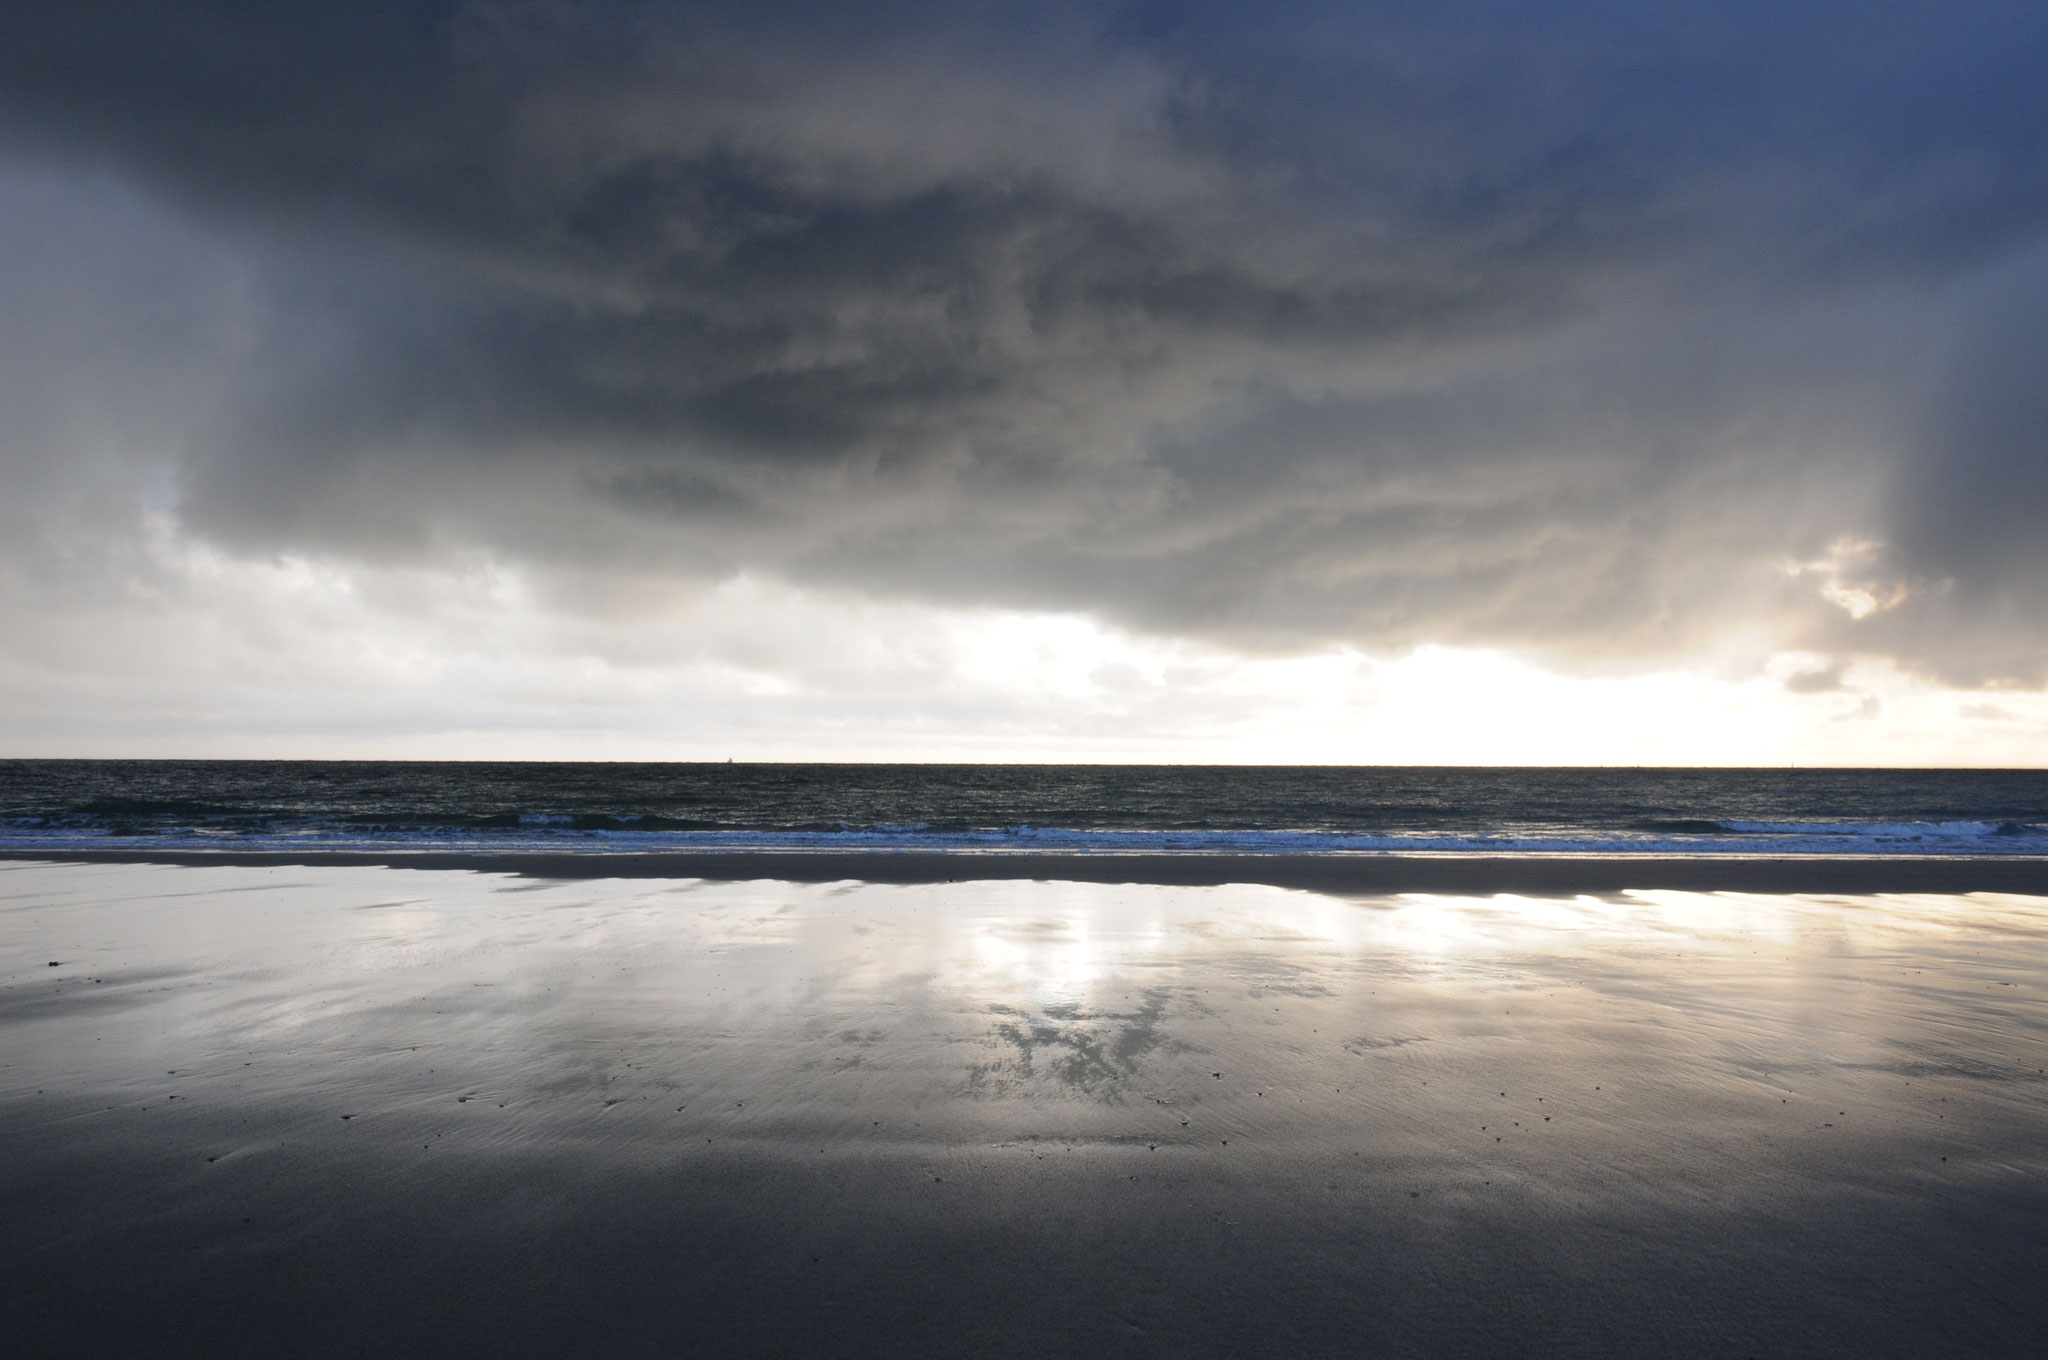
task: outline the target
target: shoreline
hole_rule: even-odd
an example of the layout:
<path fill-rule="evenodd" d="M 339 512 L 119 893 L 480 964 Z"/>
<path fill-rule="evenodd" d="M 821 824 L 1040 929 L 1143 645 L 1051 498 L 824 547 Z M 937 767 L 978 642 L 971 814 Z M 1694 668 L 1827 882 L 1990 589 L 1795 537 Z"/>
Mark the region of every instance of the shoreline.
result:
<path fill-rule="evenodd" d="M 1277 855 L 1130 853 L 1001 853 L 738 851 L 574 852 L 526 851 L 342 851 L 26 850 L 0 849 L 0 862 L 51 864 L 146 864 L 187 867 L 374 867 L 507 874 L 536 879 L 696 879 L 712 881 L 862 882 L 898 885 L 1017 880 L 1199 887 L 1247 884 L 1339 894 L 1379 894 L 1409 892 L 1557 895 L 1648 889 L 1774 893 L 1993 892 L 2048 896 L 2048 857 L 1808 857 L 1568 855 Z"/>

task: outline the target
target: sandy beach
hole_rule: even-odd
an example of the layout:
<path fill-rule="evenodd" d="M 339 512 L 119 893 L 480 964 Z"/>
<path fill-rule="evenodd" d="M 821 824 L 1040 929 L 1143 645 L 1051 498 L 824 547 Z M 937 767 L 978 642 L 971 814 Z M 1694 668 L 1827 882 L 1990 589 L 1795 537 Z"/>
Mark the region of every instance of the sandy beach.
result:
<path fill-rule="evenodd" d="M 1344 888 L 1209 881 L 1190 863 L 1179 880 L 1091 882 L 1060 870 L 946 883 L 902 856 L 896 882 L 808 873 L 738 877 L 521 865 L 28 863 L 0 864 L 0 1191 L 10 1320 L 27 1353 L 1117 1355 L 2025 1355 L 2047 1338 L 2048 897 L 1989 890 L 2032 865 L 1696 866 L 1693 885 L 1525 864 L 1512 893 L 1472 862 Z"/>

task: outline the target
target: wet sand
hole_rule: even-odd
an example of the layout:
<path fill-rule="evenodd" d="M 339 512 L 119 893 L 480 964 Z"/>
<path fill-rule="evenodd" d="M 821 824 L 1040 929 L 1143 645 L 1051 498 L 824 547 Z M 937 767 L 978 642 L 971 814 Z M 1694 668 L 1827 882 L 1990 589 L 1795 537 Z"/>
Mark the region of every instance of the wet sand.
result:
<path fill-rule="evenodd" d="M 1843 893 L 1564 890 L 1526 879 L 1521 894 L 1009 880 L 921 883 L 556 877 L 357 865 L 0 864 L 0 1278 L 23 1353 L 1118 1355 L 2027 1355 L 2048 1339 L 2048 898 L 1901 888 Z"/>

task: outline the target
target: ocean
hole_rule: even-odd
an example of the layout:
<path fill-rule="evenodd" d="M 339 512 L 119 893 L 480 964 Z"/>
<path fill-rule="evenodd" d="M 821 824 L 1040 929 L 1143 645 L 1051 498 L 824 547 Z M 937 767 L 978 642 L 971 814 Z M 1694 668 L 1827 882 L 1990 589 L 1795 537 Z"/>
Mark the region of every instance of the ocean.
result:
<path fill-rule="evenodd" d="M 1457 768 L 1029 765 L 0 760 L 0 851 L 117 848 L 655 852 L 701 850 L 821 850 L 1270 854 L 1331 853 L 2026 856 L 2048 853 L 2048 770 Z"/>

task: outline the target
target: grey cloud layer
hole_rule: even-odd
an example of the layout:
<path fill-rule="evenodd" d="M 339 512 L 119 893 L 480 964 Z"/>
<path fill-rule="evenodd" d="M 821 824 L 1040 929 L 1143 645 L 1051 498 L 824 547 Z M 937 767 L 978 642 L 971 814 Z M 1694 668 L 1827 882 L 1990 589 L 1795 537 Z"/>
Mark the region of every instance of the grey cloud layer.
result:
<path fill-rule="evenodd" d="M 2029 604 L 2048 578 L 2040 361 L 2048 358 L 2047 20 L 2027 6 L 1300 5 L 1296 6 L 358 5 L 329 6 L 21 4 L 0 57 L 0 132 L 16 150 L 5 229 L 30 244 L 9 265 L 8 369 L 53 371 L 10 389 L 6 458 L 53 487 L 109 448 L 171 466 L 182 521 L 234 548 L 402 556 L 470 546 L 585 572 L 770 572 L 928 598 L 1087 609 L 1132 625 L 1263 646 L 1500 642 L 1593 660 L 1671 654 L 1746 625 L 1833 654 L 1882 653 L 1961 681 L 2040 679 L 2048 631 Z"/>

